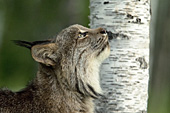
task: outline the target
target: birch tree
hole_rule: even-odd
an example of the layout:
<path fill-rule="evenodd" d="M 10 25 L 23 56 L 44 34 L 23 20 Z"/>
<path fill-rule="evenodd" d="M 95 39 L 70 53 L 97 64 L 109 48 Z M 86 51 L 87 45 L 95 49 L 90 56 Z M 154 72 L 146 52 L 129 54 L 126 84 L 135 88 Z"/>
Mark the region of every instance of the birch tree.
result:
<path fill-rule="evenodd" d="M 98 113 L 118 113 L 116 112 L 123 113 L 128 112 L 133 113 L 137 112 L 139 113 L 143 113 L 147 112 L 148 89 L 149 71 L 149 33 L 150 11 L 150 0 L 90 0 L 90 27 L 93 28 L 102 27 L 109 31 L 109 35 L 113 37 L 110 41 L 111 51 L 110 57 L 102 64 L 100 73 L 101 77 L 101 84 L 105 97 L 103 97 L 96 102 L 96 109 Z"/>

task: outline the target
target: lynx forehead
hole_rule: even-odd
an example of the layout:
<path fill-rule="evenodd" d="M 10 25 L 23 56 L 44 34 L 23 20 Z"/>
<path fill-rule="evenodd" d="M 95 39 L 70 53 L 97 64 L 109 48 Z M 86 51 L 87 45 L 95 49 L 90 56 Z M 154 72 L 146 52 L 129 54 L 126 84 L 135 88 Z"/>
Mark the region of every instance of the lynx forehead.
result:
<path fill-rule="evenodd" d="M 91 29 L 84 27 L 80 25 L 73 25 L 67 28 L 66 28 L 59 33 L 56 38 L 44 41 L 27 42 L 25 41 L 15 41 L 18 45 L 26 47 L 30 49 L 32 57 L 35 61 L 39 63 L 39 69 L 37 75 L 30 85 L 29 85 L 24 89 L 18 92 L 12 92 L 8 90 L 0 90 L 0 112 L 21 112 L 21 111 L 29 113 L 35 112 L 36 113 L 94 113 L 93 99 L 97 98 L 102 95 L 102 91 L 100 87 L 99 78 L 99 68 L 102 61 L 108 57 L 110 52 L 110 49 L 106 32 L 103 28 Z"/>
<path fill-rule="evenodd" d="M 88 56 L 99 57 L 101 53 L 105 52 L 107 53 L 104 53 L 107 58 L 110 51 L 109 52 L 109 48 L 108 37 L 106 32 L 103 28 L 91 29 L 84 27 L 80 25 L 73 25 L 65 29 L 58 35 L 56 39 L 56 43 L 61 43 L 60 46 L 61 47 L 66 48 L 68 49 L 64 49 L 67 51 L 71 49 L 75 49 L 77 50 L 76 53 L 81 53 L 81 55 L 88 52 L 88 55 L 85 56 Z M 63 43 L 63 38 L 67 39 L 65 41 L 67 42 Z M 103 59 L 105 59 L 104 57 Z M 108 51 L 105 51 L 106 50 Z"/>

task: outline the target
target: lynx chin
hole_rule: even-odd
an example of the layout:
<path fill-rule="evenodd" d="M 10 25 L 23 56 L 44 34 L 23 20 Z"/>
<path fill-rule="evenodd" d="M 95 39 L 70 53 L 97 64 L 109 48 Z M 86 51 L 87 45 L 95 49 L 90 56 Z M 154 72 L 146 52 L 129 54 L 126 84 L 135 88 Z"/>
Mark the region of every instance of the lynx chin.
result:
<path fill-rule="evenodd" d="M 91 29 L 84 27 L 80 25 L 73 25 L 67 28 L 66 28 L 59 33 L 55 39 L 49 39 L 51 40 L 29 42 L 23 41 L 15 41 L 16 44 L 30 49 L 32 57 L 35 61 L 39 63 L 39 68 L 36 76 L 28 86 L 24 89 L 18 92 L 13 92 L 7 89 L 0 90 L 0 113 L 93 113 L 94 109 L 93 100 L 97 98 L 102 95 L 102 91 L 100 87 L 99 78 L 99 68 L 102 61 L 108 57 L 110 53 L 110 47 L 108 41 L 108 37 L 106 32 L 103 28 Z"/>

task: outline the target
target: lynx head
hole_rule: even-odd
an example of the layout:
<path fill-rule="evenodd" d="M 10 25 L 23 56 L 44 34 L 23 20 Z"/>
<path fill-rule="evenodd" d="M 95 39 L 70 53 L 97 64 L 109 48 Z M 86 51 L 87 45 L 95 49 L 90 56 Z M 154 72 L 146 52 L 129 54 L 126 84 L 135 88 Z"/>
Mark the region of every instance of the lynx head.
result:
<path fill-rule="evenodd" d="M 54 40 L 41 41 L 31 42 L 33 43 L 22 41 L 18 41 L 17 44 L 24 46 L 31 49 L 31 53 L 34 60 L 47 67 L 49 67 L 54 70 L 57 80 L 63 87 L 64 88 L 74 91 L 76 91 L 85 96 L 90 96 L 94 98 L 98 96 L 101 92 L 101 89 L 99 83 L 99 67 L 103 60 L 107 58 L 109 56 L 110 50 L 107 33 L 106 32 L 103 28 L 91 29 L 84 27 L 80 25 L 73 25 L 61 31 Z"/>

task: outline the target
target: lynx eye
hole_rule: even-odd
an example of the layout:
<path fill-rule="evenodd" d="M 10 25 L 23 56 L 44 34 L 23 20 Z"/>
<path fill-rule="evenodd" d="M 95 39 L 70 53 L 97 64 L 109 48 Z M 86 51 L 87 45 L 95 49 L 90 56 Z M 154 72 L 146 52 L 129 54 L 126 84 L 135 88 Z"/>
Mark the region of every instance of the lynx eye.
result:
<path fill-rule="evenodd" d="M 82 38 L 86 37 L 88 32 L 79 32 L 78 38 Z"/>

